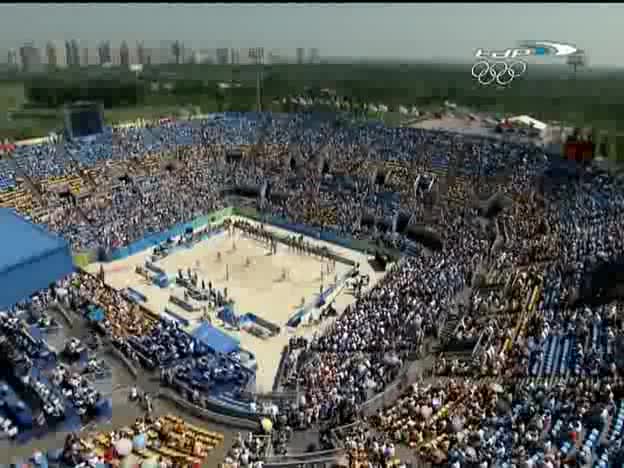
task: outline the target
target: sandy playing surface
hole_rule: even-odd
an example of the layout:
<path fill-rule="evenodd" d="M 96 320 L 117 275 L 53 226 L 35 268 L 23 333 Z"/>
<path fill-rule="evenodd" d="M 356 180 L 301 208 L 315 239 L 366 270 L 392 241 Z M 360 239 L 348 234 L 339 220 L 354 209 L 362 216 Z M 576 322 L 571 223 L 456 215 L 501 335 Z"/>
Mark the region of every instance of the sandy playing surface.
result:
<path fill-rule="evenodd" d="M 159 261 L 158 265 L 171 277 L 177 275 L 180 268 L 186 273 L 188 268 L 197 271 L 200 285 L 202 280 L 220 289 L 227 288 L 229 297 L 235 301 L 236 314 L 251 312 L 283 328 L 282 335 L 264 340 L 243 331 L 224 330 L 240 339 L 241 347 L 255 353 L 258 364 L 257 392 L 269 392 L 272 386 L 280 359 L 280 355 L 290 336 L 285 327 L 287 320 L 301 307 L 302 297 L 308 305 L 318 296 L 322 283 L 324 291 L 350 269 L 347 265 L 336 263 L 334 271 L 327 273 L 328 261 L 308 255 L 298 254 L 279 242 L 276 254 L 270 255 L 265 245 L 237 231 L 233 236 L 224 233 L 201 242 L 190 249 L 182 249 Z M 135 273 L 135 266 L 144 264 L 150 252 L 145 252 L 104 265 L 106 283 L 117 289 L 131 287 L 145 295 L 149 299 L 145 306 L 157 313 L 163 314 L 165 306 L 177 314 L 190 320 L 194 329 L 199 323 L 201 312 L 189 313 L 169 302 L 171 293 L 183 298 L 183 288 L 173 286 L 163 289 L 148 283 Z M 326 246 L 339 255 L 360 263 L 360 273 L 370 275 L 372 285 L 379 279 L 368 265 L 366 255 L 331 244 L 307 238 L 309 242 Z M 336 298 L 335 305 L 340 312 L 354 299 L 350 295 L 343 293 Z M 310 327 L 299 327 L 293 334 L 308 334 L 314 330 Z M 266 225 L 264 229 L 290 234 L 290 232 Z M 99 263 L 88 266 L 88 271 L 95 272 L 99 271 Z M 219 320 L 213 320 L 213 324 L 223 330 Z M 282 274 L 287 271 L 287 280 L 282 280 Z M 219 252 L 222 259 L 216 259 Z"/>

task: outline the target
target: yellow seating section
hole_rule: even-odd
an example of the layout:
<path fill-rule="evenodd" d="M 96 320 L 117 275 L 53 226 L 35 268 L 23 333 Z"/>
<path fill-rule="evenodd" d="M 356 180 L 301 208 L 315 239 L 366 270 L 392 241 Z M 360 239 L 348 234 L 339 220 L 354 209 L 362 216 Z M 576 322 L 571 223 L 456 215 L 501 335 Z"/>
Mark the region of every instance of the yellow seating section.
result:
<path fill-rule="evenodd" d="M 166 459 L 180 463 L 184 466 L 202 463 L 213 449 L 223 442 L 224 438 L 223 434 L 209 431 L 187 423 L 182 419 L 172 414 L 159 418 L 160 431 L 155 425 L 147 425 L 146 429 L 147 443 L 146 448 L 139 450 L 134 450 L 134 454 L 141 458 L 146 459 L 160 456 Z M 102 455 L 111 447 L 110 433 L 98 433 L 81 439 L 81 445 L 87 451 L 93 448 L 97 454 Z M 139 421 L 131 427 L 124 428 L 119 431 L 132 437 L 138 433 Z"/>
<path fill-rule="evenodd" d="M 30 191 L 22 185 L 15 190 L 0 192 L 0 207 L 7 208 L 12 208 L 18 211 L 19 213 L 30 216 L 32 211 L 37 205 Z"/>
<path fill-rule="evenodd" d="M 74 174 L 65 176 L 49 178 L 41 181 L 42 187 L 47 191 L 53 191 L 64 188 L 64 187 L 68 187 L 71 192 L 75 194 L 81 193 L 83 189 L 84 182 L 82 178 L 77 174 Z"/>

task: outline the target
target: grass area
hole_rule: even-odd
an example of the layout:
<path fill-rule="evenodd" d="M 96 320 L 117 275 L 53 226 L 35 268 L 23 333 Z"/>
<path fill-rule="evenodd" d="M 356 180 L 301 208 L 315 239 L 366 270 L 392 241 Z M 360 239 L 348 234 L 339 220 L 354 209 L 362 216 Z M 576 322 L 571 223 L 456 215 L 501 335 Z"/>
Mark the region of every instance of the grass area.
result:
<path fill-rule="evenodd" d="M 22 83 L 5 82 L 0 84 L 0 114 L 3 114 L 12 109 L 20 109 L 26 100 L 24 86 Z"/>

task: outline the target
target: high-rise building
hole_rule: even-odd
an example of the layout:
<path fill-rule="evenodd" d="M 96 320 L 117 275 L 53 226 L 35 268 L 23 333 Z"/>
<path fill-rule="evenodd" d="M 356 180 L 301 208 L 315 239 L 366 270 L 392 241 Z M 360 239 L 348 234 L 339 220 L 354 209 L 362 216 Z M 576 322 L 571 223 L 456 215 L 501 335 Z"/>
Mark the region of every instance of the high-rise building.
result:
<path fill-rule="evenodd" d="M 220 48 L 216 50 L 217 63 L 220 65 L 224 65 L 228 64 L 229 52 L 230 51 L 226 48 Z"/>
<path fill-rule="evenodd" d="M 72 60 L 72 56 L 71 41 L 65 41 L 65 52 L 67 64 L 68 67 L 73 67 L 74 65 Z"/>
<path fill-rule="evenodd" d="M 152 50 L 152 54 L 151 63 L 155 65 L 170 64 L 175 63 L 175 58 L 173 54 L 173 48 L 174 42 L 170 41 L 161 41 L 158 46 Z"/>
<path fill-rule="evenodd" d="M 20 64 L 20 60 L 19 56 L 18 51 L 14 49 L 10 49 L 7 54 L 7 63 L 10 69 L 11 68 L 19 68 Z"/>
<path fill-rule="evenodd" d="M 179 64 L 183 63 L 184 53 L 184 46 L 181 42 L 176 40 L 172 43 L 171 44 L 171 58 L 173 59 L 173 63 L 175 64 Z"/>
<path fill-rule="evenodd" d="M 130 65 L 133 65 L 140 64 L 138 54 L 138 49 L 135 45 L 135 47 L 128 46 L 129 62 Z"/>
<path fill-rule="evenodd" d="M 111 47 L 111 61 L 110 63 L 114 66 L 121 66 L 121 56 L 120 47 Z"/>
<path fill-rule="evenodd" d="M 267 60 L 269 64 L 276 64 L 280 62 L 281 58 L 278 52 L 276 51 L 270 51 L 268 55 Z"/>
<path fill-rule="evenodd" d="M 244 58 L 245 56 L 245 64 L 251 64 L 264 63 L 265 59 L 265 55 L 264 48 L 260 47 L 256 48 L 245 49 Z"/>
<path fill-rule="evenodd" d="M 74 64 L 74 66 L 79 67 L 81 66 L 80 47 L 78 41 L 74 39 L 71 42 L 72 60 Z"/>
<path fill-rule="evenodd" d="M 53 40 L 48 42 L 49 50 L 47 47 L 47 51 L 53 49 L 56 57 L 56 68 L 66 68 L 68 64 L 67 63 L 67 59 L 66 50 L 63 41 Z M 50 58 L 48 55 L 48 61 L 47 61 L 50 66 Z"/>
<path fill-rule="evenodd" d="M 137 41 L 136 48 L 137 63 L 141 65 L 146 65 L 146 50 L 144 45 L 143 42 Z"/>
<path fill-rule="evenodd" d="M 320 63 L 320 56 L 319 49 L 317 48 L 311 48 L 309 51 L 309 63 L 313 64 L 317 64 Z"/>
<path fill-rule="evenodd" d="M 40 51 L 33 43 L 28 43 L 21 47 L 19 52 L 21 60 L 22 66 L 22 70 L 27 73 L 41 71 L 42 67 L 42 62 L 41 58 Z"/>
<path fill-rule="evenodd" d="M 191 47 L 183 45 L 182 47 L 181 62 L 182 63 L 186 64 L 193 63 L 194 61 L 194 54 L 195 52 Z"/>
<path fill-rule="evenodd" d="M 216 49 L 201 49 L 194 52 L 194 62 L 199 64 L 204 63 L 217 63 Z"/>
<path fill-rule="evenodd" d="M 79 46 L 77 40 L 65 41 L 65 46 L 67 66 L 70 67 L 80 67 L 81 62 L 80 61 L 80 51 Z"/>
<path fill-rule="evenodd" d="M 127 41 L 122 41 L 119 51 L 119 60 L 120 66 L 125 67 L 129 67 L 130 63 L 130 54 L 128 46 L 126 42 Z"/>
<path fill-rule="evenodd" d="M 90 54 L 89 47 L 87 46 L 83 46 L 80 52 L 81 52 L 81 61 L 80 59 L 81 66 L 85 67 L 90 65 Z"/>
<path fill-rule="evenodd" d="M 112 59 L 111 46 L 110 41 L 104 41 L 99 44 L 97 49 L 98 53 L 99 65 L 103 65 L 107 64 L 112 63 Z"/>
<path fill-rule="evenodd" d="M 153 64 L 154 50 L 153 48 L 147 47 L 143 47 L 143 63 L 141 64 L 148 66 Z"/>
<path fill-rule="evenodd" d="M 231 48 L 229 52 L 229 63 L 233 65 L 237 65 L 240 64 L 240 58 L 241 54 L 239 49 Z"/>
<path fill-rule="evenodd" d="M 52 42 L 48 41 L 46 45 L 46 65 L 51 68 L 58 68 L 58 58 L 57 49 L 56 45 Z"/>
<path fill-rule="evenodd" d="M 91 66 L 97 66 L 100 64 L 99 59 L 99 53 L 97 47 L 91 46 L 89 47 L 88 48 L 88 65 Z"/>
<path fill-rule="evenodd" d="M 305 49 L 303 48 L 297 48 L 296 51 L 296 58 L 297 64 L 303 64 L 305 59 Z"/>

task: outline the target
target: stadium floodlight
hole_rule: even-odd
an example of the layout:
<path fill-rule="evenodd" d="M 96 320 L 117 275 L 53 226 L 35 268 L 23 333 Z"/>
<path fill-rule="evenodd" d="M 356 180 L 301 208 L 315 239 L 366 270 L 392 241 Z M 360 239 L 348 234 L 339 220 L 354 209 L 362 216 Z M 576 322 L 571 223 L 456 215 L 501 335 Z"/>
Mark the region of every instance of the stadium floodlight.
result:
<path fill-rule="evenodd" d="M 249 51 L 249 58 L 253 59 L 256 66 L 258 67 L 256 75 L 256 82 L 257 104 L 258 112 L 261 112 L 262 108 L 262 104 L 261 102 L 262 96 L 261 92 L 263 77 L 264 53 L 264 48 L 260 47 L 256 48 L 251 48 Z"/>

